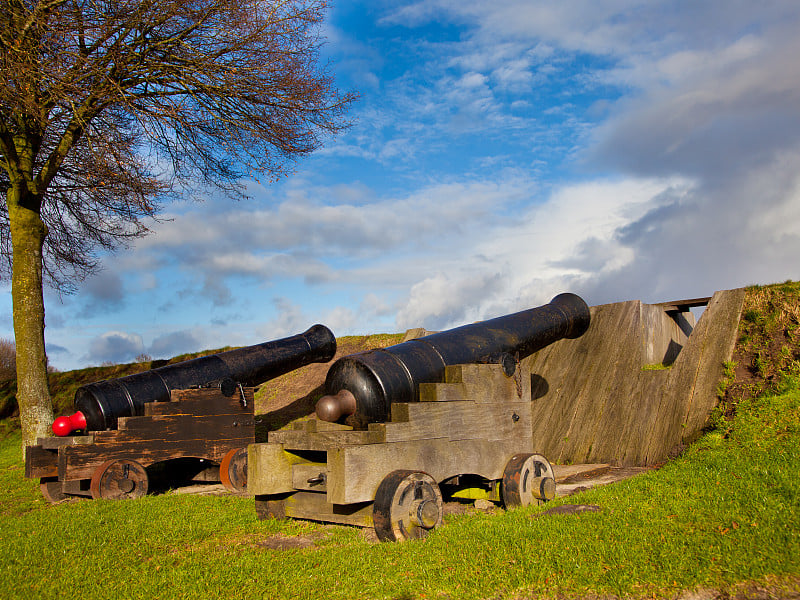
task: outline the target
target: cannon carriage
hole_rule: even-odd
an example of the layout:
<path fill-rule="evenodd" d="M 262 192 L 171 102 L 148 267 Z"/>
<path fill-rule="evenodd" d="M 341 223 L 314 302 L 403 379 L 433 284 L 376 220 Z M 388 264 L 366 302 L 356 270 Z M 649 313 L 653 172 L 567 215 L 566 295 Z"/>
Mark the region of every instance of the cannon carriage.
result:
<path fill-rule="evenodd" d="M 545 457 L 537 453 L 532 435 L 531 376 L 519 361 L 559 339 L 580 337 L 589 326 L 589 309 L 580 297 L 563 293 L 544 306 L 447 331 L 386 348 L 343 357 L 330 367 L 326 381 L 326 395 L 317 403 L 316 418 L 295 422 L 291 428 L 270 432 L 266 443 L 252 444 L 248 450 L 248 490 L 254 497 L 259 518 L 295 518 L 373 527 L 381 541 L 397 541 L 424 537 L 441 522 L 444 497 L 483 498 L 512 507 L 547 501 L 555 496 L 554 471 Z"/>
<path fill-rule="evenodd" d="M 52 502 L 71 496 L 119 499 L 141 497 L 149 491 L 151 475 L 159 471 L 167 476 L 200 481 L 221 481 L 229 491 L 244 492 L 247 478 L 247 447 L 255 441 L 254 386 L 310 363 L 331 361 L 336 351 L 336 341 L 331 331 L 322 325 L 315 325 L 306 332 L 278 340 L 210 355 L 120 378 L 89 384 L 78 389 L 75 398 L 76 414 L 55 420 L 53 429 L 58 437 L 41 439 L 27 450 L 25 473 L 28 478 L 39 478 L 43 495 Z"/>

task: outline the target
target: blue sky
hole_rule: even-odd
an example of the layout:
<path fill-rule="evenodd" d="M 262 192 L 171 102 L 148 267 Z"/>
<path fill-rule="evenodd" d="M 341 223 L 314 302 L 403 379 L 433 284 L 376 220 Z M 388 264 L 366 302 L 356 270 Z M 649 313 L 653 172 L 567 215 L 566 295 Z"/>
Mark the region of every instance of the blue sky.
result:
<path fill-rule="evenodd" d="M 114 361 L 127 362 L 143 352 L 155 358 L 220 346 L 251 344 L 296 333 L 319 321 L 339 335 L 402 331 L 413 326 L 440 329 L 539 305 L 563 290 L 580 294 L 592 305 L 632 299 L 654 302 L 706 296 L 720 289 L 800 278 L 800 34 L 800 2 L 587 0 L 574 2 L 437 0 L 386 2 L 337 1 L 324 27 L 325 53 L 340 88 L 360 93 L 349 114 L 354 126 L 296 165 L 294 174 L 274 184 L 246 183 L 252 199 L 241 202 L 212 197 L 169 204 L 151 235 L 103 260 L 105 269 L 70 296 L 46 295 L 46 336 L 51 364 L 63 370 Z M 4 281 L 0 336 L 12 337 L 10 291 Z"/>

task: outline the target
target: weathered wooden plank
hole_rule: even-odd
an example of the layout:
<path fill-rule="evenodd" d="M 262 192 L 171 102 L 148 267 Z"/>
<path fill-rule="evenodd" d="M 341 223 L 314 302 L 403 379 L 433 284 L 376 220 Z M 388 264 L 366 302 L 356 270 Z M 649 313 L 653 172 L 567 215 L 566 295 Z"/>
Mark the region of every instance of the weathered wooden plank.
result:
<path fill-rule="evenodd" d="M 363 527 L 369 527 L 373 526 L 372 518 L 373 502 L 344 505 L 335 505 L 328 502 L 325 494 L 310 492 L 298 492 L 285 497 L 256 496 L 256 512 L 262 518 L 269 516 L 280 518 L 286 517 Z M 269 504 L 273 505 L 266 508 Z"/>
<path fill-rule="evenodd" d="M 576 343 L 588 336 L 596 336 L 596 322 L 604 317 L 602 308 L 591 308 L 592 325 L 580 340 L 561 340 L 531 355 L 526 361 L 532 377 L 537 378 L 538 397 L 532 402 L 532 437 L 536 447 L 552 460 L 559 460 L 576 411 L 576 405 L 588 380 L 594 380 L 593 372 L 599 368 L 598 361 L 601 357 L 587 355 L 587 344 Z M 573 367 L 580 364 L 578 369 Z"/>
<path fill-rule="evenodd" d="M 144 405 L 144 416 L 169 415 L 193 415 L 200 416 L 204 415 L 253 413 L 254 401 L 254 393 L 253 388 L 244 388 L 247 406 L 243 406 L 238 390 L 233 397 L 225 397 L 218 389 L 208 388 L 180 390 L 172 390 L 170 402 L 151 402 Z"/>
<path fill-rule="evenodd" d="M 746 293 L 744 289 L 719 292 L 719 304 L 715 309 L 713 322 L 709 322 L 706 342 L 693 387 L 693 391 L 682 429 L 682 443 L 689 443 L 695 440 L 702 428 L 706 426 L 709 417 L 718 400 L 716 392 L 717 386 L 724 376 L 724 363 L 732 358 L 737 339 L 739 322 Z M 691 357 L 687 356 L 687 362 L 691 362 Z"/>
<path fill-rule="evenodd" d="M 38 445 L 47 450 L 56 450 L 62 446 L 68 445 L 85 444 L 89 444 L 94 442 L 94 435 L 82 435 L 80 436 L 52 437 L 42 438 L 37 438 Z"/>
<path fill-rule="evenodd" d="M 618 434 L 614 417 L 618 415 L 619 407 L 614 404 L 614 398 L 630 399 L 631 382 L 629 378 L 632 364 L 637 368 L 641 365 L 641 348 L 638 337 L 641 331 L 641 303 L 636 301 L 603 307 L 597 311 L 598 318 L 584 336 L 591 335 L 582 346 L 587 347 L 588 369 L 576 375 L 574 385 L 569 381 L 564 383 L 564 388 L 572 385 L 574 398 L 569 426 L 561 443 L 561 451 L 556 459 L 561 463 L 566 455 L 571 457 L 570 462 L 609 462 L 608 447 L 616 442 Z M 560 399 L 569 401 L 562 389 Z M 562 357 L 569 366 L 569 356 Z"/>
<path fill-rule="evenodd" d="M 331 448 L 341 446 L 371 444 L 382 443 L 384 439 L 381 431 L 373 429 L 367 431 L 336 431 L 312 433 L 292 430 L 279 430 L 268 433 L 268 442 L 285 445 L 286 449 L 316 451 L 325 451 Z"/>
<path fill-rule="evenodd" d="M 715 390 L 716 385 L 722 376 L 724 362 L 732 356 L 745 290 L 740 289 L 718 292 L 714 294 L 688 343 L 675 362 L 671 371 L 670 379 L 665 388 L 664 399 L 659 408 L 659 414 L 652 427 L 647 452 L 648 459 L 653 461 L 660 456 L 666 456 L 675 445 L 693 440 L 700 432 L 717 400 Z"/>
<path fill-rule="evenodd" d="M 424 383 L 419 385 L 419 398 L 421 402 L 471 401 L 479 403 L 487 402 L 530 400 L 530 379 L 525 375 L 527 371 L 524 367 L 518 366 L 518 372 L 510 377 L 505 375 L 500 365 L 494 364 L 468 364 L 446 366 L 443 383 Z"/>
<path fill-rule="evenodd" d="M 386 442 L 425 439 L 444 438 L 452 440 L 481 439 L 492 440 L 513 439 L 530 435 L 531 425 L 531 402 L 506 402 L 482 403 L 467 401 L 443 402 L 396 403 L 392 407 L 392 421 L 384 424 L 375 424 L 374 428 L 382 428 Z"/>
<path fill-rule="evenodd" d="M 79 480 L 74 480 L 64 481 L 62 484 L 62 492 L 65 494 L 82 496 L 87 497 L 91 497 L 90 485 L 91 481 L 87 479 L 83 479 Z"/>
<path fill-rule="evenodd" d="M 281 494 L 293 491 L 293 465 L 311 462 L 316 462 L 287 451 L 279 443 L 258 443 L 248 446 L 248 491 L 256 496 Z M 321 453 L 320 459 L 324 460 L 325 454 Z"/>
<path fill-rule="evenodd" d="M 149 440 L 109 445 L 85 445 L 65 446 L 59 450 L 58 469 L 58 476 L 61 481 L 80 479 L 90 479 L 97 467 L 107 460 L 126 459 L 135 460 L 144 466 L 171 459 L 186 457 L 204 458 L 219 463 L 226 453 L 233 448 L 245 447 L 247 443 L 240 440 L 199 440 Z"/>
<path fill-rule="evenodd" d="M 45 449 L 40 445 L 27 447 L 25 458 L 25 478 L 31 478 L 54 477 L 58 475 L 58 458 L 57 451 Z"/>
<path fill-rule="evenodd" d="M 628 385 L 624 390 L 616 389 L 607 402 L 607 412 L 603 420 L 604 427 L 594 434 L 599 439 L 589 460 L 611 460 L 620 465 L 646 464 L 654 423 L 662 413 L 664 403 L 674 403 L 678 399 L 667 392 L 674 369 L 659 371 L 642 371 L 644 365 L 668 362 L 674 358 L 689 341 L 688 335 L 694 327 L 693 315 L 678 315 L 679 321 L 664 312 L 663 308 L 657 305 L 640 304 L 639 312 L 640 318 L 639 327 L 634 339 L 628 340 L 628 344 L 619 344 L 617 350 L 624 365 L 620 375 Z M 641 346 L 641 354 L 638 361 L 629 359 L 624 354 L 629 343 Z"/>
<path fill-rule="evenodd" d="M 616 464 L 624 466 L 647 464 L 647 449 L 651 442 L 649 437 L 652 433 L 653 422 L 658 418 L 661 404 L 664 400 L 665 389 L 669 381 L 670 371 L 666 370 L 658 371 L 640 371 L 637 375 L 630 400 L 631 408 L 629 418 L 623 423 L 618 443 L 611 456 L 615 457 Z"/>
<path fill-rule="evenodd" d="M 438 482 L 460 474 L 474 474 L 490 479 L 500 479 L 507 461 L 516 453 L 533 451 L 529 439 L 526 435 L 524 439 L 500 441 L 468 440 L 451 441 L 443 439 L 408 441 L 333 449 L 328 451 L 328 501 L 334 504 L 348 504 L 372 500 L 379 484 L 388 473 L 398 469 L 406 469 L 423 471 L 429 474 Z"/>
<path fill-rule="evenodd" d="M 570 483 L 600 476 L 610 471 L 611 466 L 609 464 L 599 463 L 597 464 L 552 465 L 554 476 L 557 483 Z"/>
<path fill-rule="evenodd" d="M 675 311 L 680 312 L 685 312 L 694 307 L 706 306 L 710 301 L 712 297 L 705 297 L 700 298 L 672 301 L 659 303 L 654 305 L 667 312 L 671 312 Z"/>
<path fill-rule="evenodd" d="M 627 330 L 626 338 L 616 346 L 617 368 L 614 375 L 617 382 L 607 398 L 603 416 L 598 428 L 591 433 L 594 438 L 592 452 L 587 455 L 587 462 L 607 462 L 613 460 L 618 464 L 626 464 L 626 456 L 639 453 L 641 446 L 648 442 L 645 438 L 646 425 L 655 417 L 659 401 L 658 386 L 651 387 L 649 393 L 643 393 L 644 389 L 656 382 L 665 383 L 668 371 L 642 371 L 643 365 L 660 362 L 670 345 L 670 341 L 680 333 L 673 320 L 660 308 L 638 302 L 635 327 Z M 631 350 L 638 347 L 638 352 Z"/>
<path fill-rule="evenodd" d="M 557 361 L 552 362 L 548 359 L 554 352 L 554 344 L 543 348 L 526 359 L 523 364 L 529 373 L 529 377 L 532 381 L 532 402 L 531 406 L 532 438 L 536 446 L 543 449 L 548 447 L 548 437 L 552 435 L 558 438 L 563 437 L 569 424 L 567 418 L 556 418 L 564 411 L 570 410 L 566 403 L 555 401 L 558 396 L 556 390 L 550 384 L 554 377 L 559 378 L 558 372 L 554 374 L 547 372 L 547 378 L 543 376 L 542 369 L 544 365 L 551 366 L 558 365 Z"/>
<path fill-rule="evenodd" d="M 148 403 L 144 405 L 144 416 L 177 415 L 199 416 L 206 415 L 243 414 L 253 414 L 252 406 L 243 407 L 239 401 L 228 399 L 203 399 L 187 402 L 170 402 Z"/>
<path fill-rule="evenodd" d="M 292 487 L 296 490 L 303 490 L 326 493 L 327 489 L 327 465 L 323 463 L 299 463 L 293 465 L 292 472 Z"/>
<path fill-rule="evenodd" d="M 114 443 L 148 439 L 169 439 L 173 441 L 180 439 L 236 439 L 254 436 L 254 418 L 250 413 L 241 414 L 207 415 L 198 416 L 186 415 L 163 415 L 119 418 L 121 425 L 117 430 L 101 432 L 95 435 L 95 444 Z"/>
<path fill-rule="evenodd" d="M 645 365 L 670 364 L 689 343 L 689 336 L 695 328 L 695 321 L 692 313 L 666 314 L 662 305 L 652 305 L 642 304 L 643 324 L 641 338 L 644 349 L 642 361 L 637 373 L 632 370 L 637 366 L 633 364 L 630 377 L 634 384 L 631 391 L 631 405 L 628 417 L 622 424 L 617 445 L 610 453 L 620 465 L 634 465 L 647 464 L 648 449 L 651 444 L 652 429 L 662 410 L 664 403 L 676 402 L 676 398 L 667 392 L 674 373 L 674 367 L 667 370 L 641 370 Z"/>
<path fill-rule="evenodd" d="M 716 401 L 713 391 L 721 374 L 723 361 L 730 359 L 744 290 L 716 293 L 696 327 L 689 312 L 668 316 L 663 306 L 626 302 L 592 308 L 592 324 L 584 336 L 575 340 L 560 340 L 527 359 L 533 378 L 537 378 L 532 414 L 532 435 L 537 447 L 550 459 L 560 462 L 606 462 L 626 466 L 650 464 L 664 460 L 675 445 L 698 434 Z M 672 359 L 678 355 L 669 371 L 641 371 L 644 365 Z M 732 293 L 736 297 L 725 310 L 720 303 Z"/>
<path fill-rule="evenodd" d="M 219 388 L 189 388 L 191 389 L 175 390 L 171 390 L 170 402 L 188 402 L 217 399 L 221 401 L 228 401 L 230 400 L 238 402 L 242 401 L 238 390 L 230 397 L 224 396 Z M 252 405 L 252 398 L 254 391 L 254 387 L 243 387 L 247 404 Z"/>
<path fill-rule="evenodd" d="M 302 431 L 310 433 L 324 432 L 345 431 L 352 431 L 353 427 L 348 425 L 323 421 L 313 418 L 308 420 L 297 421 L 292 424 L 292 428 L 298 431 Z"/>
<path fill-rule="evenodd" d="M 652 421 L 648 435 L 648 441 L 643 453 L 647 461 L 653 461 L 660 456 L 666 456 L 674 445 L 680 441 L 680 434 L 676 432 L 681 425 L 686 412 L 699 361 L 703 353 L 703 347 L 707 344 L 706 335 L 709 322 L 713 317 L 717 303 L 713 297 L 689 341 L 677 358 L 671 369 L 670 376 L 662 389 L 656 418 Z"/>

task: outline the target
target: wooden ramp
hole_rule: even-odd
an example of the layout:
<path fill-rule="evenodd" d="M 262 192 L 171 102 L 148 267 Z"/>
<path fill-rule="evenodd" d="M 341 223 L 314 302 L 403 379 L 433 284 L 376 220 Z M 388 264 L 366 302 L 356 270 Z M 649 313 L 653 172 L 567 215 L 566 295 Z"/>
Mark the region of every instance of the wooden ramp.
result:
<path fill-rule="evenodd" d="M 698 437 L 717 401 L 716 387 L 723 375 L 723 363 L 732 358 L 745 289 L 716 292 L 696 325 L 689 307 L 705 304 L 705 299 L 652 305 L 634 301 L 591 307 L 592 325 L 581 338 L 556 342 L 526 359 L 526 366 L 530 368 L 533 404 L 532 427 L 534 449 L 557 463 L 606 463 L 618 466 L 644 466 L 662 462 L 676 449 Z M 670 365 L 667 369 L 650 370 L 645 367 L 662 363 Z"/>

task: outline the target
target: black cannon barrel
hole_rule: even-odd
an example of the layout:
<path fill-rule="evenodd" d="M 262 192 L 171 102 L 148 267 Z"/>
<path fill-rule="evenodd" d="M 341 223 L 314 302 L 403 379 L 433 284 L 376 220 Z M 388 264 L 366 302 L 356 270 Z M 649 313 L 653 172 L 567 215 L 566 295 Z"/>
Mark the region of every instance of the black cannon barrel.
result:
<path fill-rule="evenodd" d="M 300 334 L 277 340 L 197 358 L 124 377 L 88 384 L 78 389 L 74 400 L 75 408 L 82 413 L 86 420 L 86 429 L 95 431 L 115 428 L 119 417 L 142 415 L 144 411 L 144 403 L 168 401 L 172 390 L 203 386 L 224 381 L 235 382 L 244 385 L 256 385 L 313 362 L 328 362 L 334 357 L 336 350 L 336 338 L 326 326 L 317 324 Z"/>
<path fill-rule="evenodd" d="M 577 294 L 563 293 L 544 306 L 441 332 L 386 348 L 367 351 L 340 358 L 329 368 L 325 385 L 327 395 L 317 403 L 317 418 L 328 421 L 345 420 L 356 428 L 361 428 L 372 422 L 387 421 L 392 403 L 418 401 L 419 384 L 441 382 L 447 365 L 483 362 L 500 362 L 508 374 L 513 373 L 516 357 L 521 359 L 562 338 L 578 338 L 588 329 L 591 314 L 587 305 Z"/>

